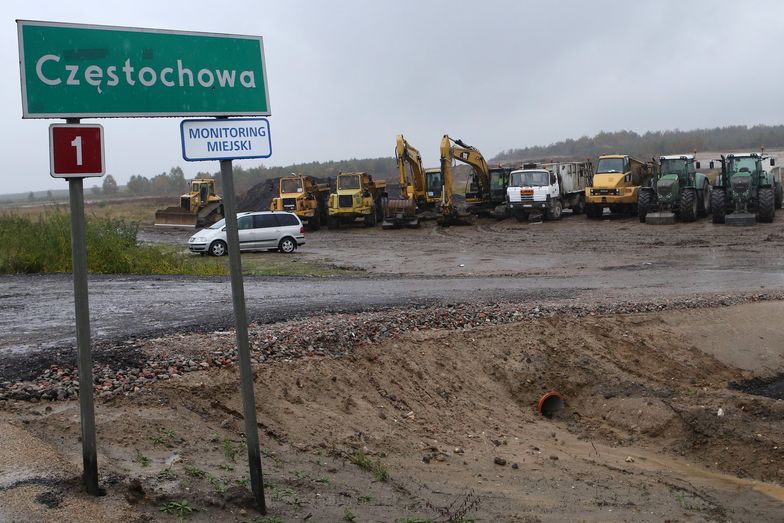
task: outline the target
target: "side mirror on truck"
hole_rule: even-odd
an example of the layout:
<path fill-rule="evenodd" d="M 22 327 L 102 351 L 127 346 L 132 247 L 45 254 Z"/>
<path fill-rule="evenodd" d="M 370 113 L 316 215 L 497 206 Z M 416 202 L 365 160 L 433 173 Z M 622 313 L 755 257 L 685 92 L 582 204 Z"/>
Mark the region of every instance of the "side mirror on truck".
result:
<path fill-rule="evenodd" d="M 695 162 L 695 167 L 696 169 L 700 169 L 701 167 L 701 165 L 699 161 Z"/>
<path fill-rule="evenodd" d="M 775 160 L 774 158 L 770 158 L 770 165 L 771 167 L 775 166 Z"/>
<path fill-rule="evenodd" d="M 714 169 L 714 161 L 711 160 L 709 163 L 709 167 L 711 170 Z"/>

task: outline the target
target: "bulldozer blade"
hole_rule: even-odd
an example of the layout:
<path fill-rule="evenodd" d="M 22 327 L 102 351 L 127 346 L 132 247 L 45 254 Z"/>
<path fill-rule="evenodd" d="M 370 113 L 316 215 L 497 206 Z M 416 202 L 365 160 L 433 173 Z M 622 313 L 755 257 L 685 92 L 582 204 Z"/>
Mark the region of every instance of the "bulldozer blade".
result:
<path fill-rule="evenodd" d="M 165 209 L 156 211 L 154 226 L 196 227 L 197 223 L 197 216 L 194 214 L 186 212 L 179 207 L 172 207 L 174 208 Z"/>
<path fill-rule="evenodd" d="M 649 213 L 645 216 L 645 223 L 649 224 L 658 225 L 671 225 L 675 223 L 675 214 L 671 212 L 655 212 Z"/>
<path fill-rule="evenodd" d="M 729 225 L 740 226 L 752 226 L 756 224 L 756 216 L 753 214 L 745 212 L 734 212 L 725 216 L 725 224 Z"/>

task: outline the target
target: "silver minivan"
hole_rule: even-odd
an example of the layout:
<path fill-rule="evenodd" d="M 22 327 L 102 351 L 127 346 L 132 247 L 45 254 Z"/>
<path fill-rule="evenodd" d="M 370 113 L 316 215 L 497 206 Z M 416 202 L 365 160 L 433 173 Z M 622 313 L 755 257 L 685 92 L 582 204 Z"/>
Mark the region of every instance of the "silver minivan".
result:
<path fill-rule="evenodd" d="M 284 253 L 291 253 L 305 243 L 304 228 L 299 218 L 294 213 L 284 212 L 263 211 L 238 213 L 238 230 L 240 247 L 240 251 L 265 250 L 278 250 Z M 227 254 L 227 243 L 224 219 L 207 228 L 196 233 L 188 241 L 189 251 L 216 256 L 222 256 Z"/>

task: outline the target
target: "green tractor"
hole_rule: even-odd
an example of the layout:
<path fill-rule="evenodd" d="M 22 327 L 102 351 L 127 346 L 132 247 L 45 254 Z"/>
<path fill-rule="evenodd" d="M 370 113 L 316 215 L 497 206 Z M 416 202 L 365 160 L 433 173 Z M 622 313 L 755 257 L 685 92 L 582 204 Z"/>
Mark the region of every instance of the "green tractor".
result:
<path fill-rule="evenodd" d="M 775 165 L 774 159 L 762 154 L 752 153 L 722 155 L 718 161 L 721 165 L 721 173 L 716 179 L 712 193 L 712 201 L 713 223 L 725 223 L 735 225 L 752 225 L 757 222 L 771 223 L 775 215 L 775 209 L 782 207 L 782 187 L 779 173 L 769 173 L 763 169 L 763 161 L 769 158 L 771 167 Z M 714 162 L 710 161 L 710 167 L 714 168 Z"/>
<path fill-rule="evenodd" d="M 638 215 L 641 222 L 652 224 L 673 224 L 677 215 L 683 222 L 693 222 L 699 217 L 707 216 L 711 210 L 711 196 L 710 183 L 704 174 L 696 171 L 701 167 L 693 155 L 669 155 L 659 157 L 659 168 L 649 187 L 641 187 L 638 193 Z"/>

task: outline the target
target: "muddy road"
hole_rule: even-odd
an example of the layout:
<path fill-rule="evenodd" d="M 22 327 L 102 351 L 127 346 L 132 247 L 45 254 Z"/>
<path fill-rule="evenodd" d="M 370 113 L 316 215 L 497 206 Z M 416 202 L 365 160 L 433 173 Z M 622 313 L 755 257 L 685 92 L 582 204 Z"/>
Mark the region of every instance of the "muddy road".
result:
<path fill-rule="evenodd" d="M 307 233 L 307 245 L 295 254 L 296 259 L 364 270 L 365 277 L 315 278 L 245 277 L 250 321 L 265 323 L 335 311 L 354 311 L 406 305 L 508 301 L 527 302 L 573 301 L 579 303 L 676 297 L 703 294 L 773 292 L 784 289 L 784 235 L 781 214 L 773 224 L 742 228 L 715 225 L 704 219 L 696 223 L 657 227 L 638 223 L 636 219 L 607 217 L 600 221 L 590 221 L 581 216 L 567 216 L 559 222 L 529 223 L 483 219 L 470 226 L 441 228 L 430 222 L 418 229 L 385 231 L 358 227 Z M 221 329 L 233 324 L 229 279 L 210 277 L 90 276 L 91 322 L 96 339 L 118 339 L 177 331 Z M 73 344 L 73 307 L 70 275 L 0 276 L 0 352 Z M 147 227 L 140 232 L 140 240 L 184 246 L 192 231 Z M 284 256 L 276 253 L 260 253 L 252 256 Z"/>

